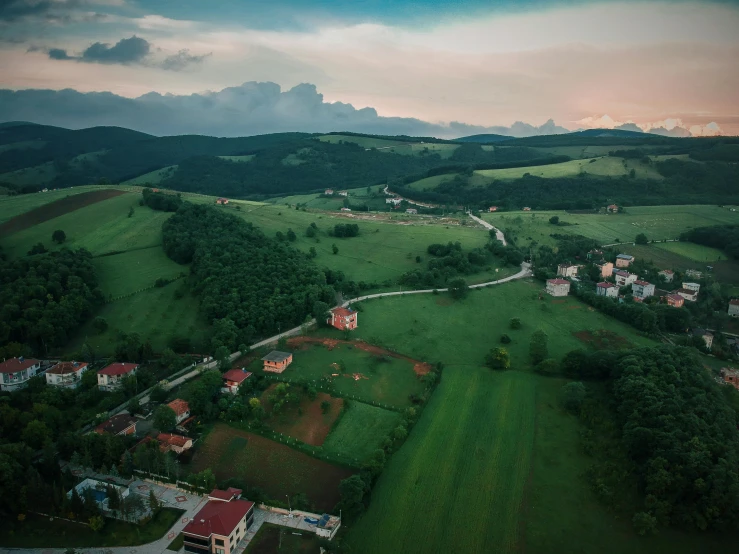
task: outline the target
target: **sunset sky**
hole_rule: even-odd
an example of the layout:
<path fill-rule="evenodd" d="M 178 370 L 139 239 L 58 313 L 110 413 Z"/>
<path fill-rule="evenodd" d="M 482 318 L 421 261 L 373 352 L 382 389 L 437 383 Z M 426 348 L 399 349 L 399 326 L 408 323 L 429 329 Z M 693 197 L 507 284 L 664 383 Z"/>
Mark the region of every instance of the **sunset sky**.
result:
<path fill-rule="evenodd" d="M 327 101 L 375 108 L 380 116 L 395 116 L 445 124 L 454 121 L 483 126 L 510 125 L 517 120 L 539 125 L 551 118 L 566 128 L 614 126 L 633 121 L 643 128 L 683 126 L 694 134 L 739 134 L 739 5 L 734 2 L 588 2 L 459 0 L 452 2 L 391 0 L 243 1 L 163 0 L 0 0 L 0 88 L 105 91 L 132 98 L 153 91 L 180 95 L 225 89 L 250 81 L 277 82 L 285 91 L 301 83 L 312 83 Z"/>

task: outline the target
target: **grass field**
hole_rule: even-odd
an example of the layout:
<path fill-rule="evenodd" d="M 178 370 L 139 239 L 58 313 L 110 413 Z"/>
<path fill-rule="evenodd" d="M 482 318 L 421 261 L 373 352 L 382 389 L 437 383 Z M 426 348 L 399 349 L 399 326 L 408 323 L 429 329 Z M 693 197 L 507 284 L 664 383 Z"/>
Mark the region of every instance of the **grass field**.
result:
<path fill-rule="evenodd" d="M 57 176 L 57 172 L 53 162 L 47 162 L 40 165 L 24 168 L 13 171 L 0 174 L 0 182 L 6 182 L 17 186 L 36 185 L 40 185 L 51 182 Z"/>
<path fill-rule="evenodd" d="M 316 210 L 339 211 L 344 205 L 345 197 L 339 195 L 325 196 L 321 193 L 312 193 L 314 194 L 293 195 L 271 199 L 269 203 L 291 206 L 301 204 L 308 208 Z M 367 188 L 347 189 L 349 201 L 354 205 L 367 205 L 372 211 L 385 211 L 387 206 L 383 192 L 383 186 L 370 187 L 371 193 L 367 193 Z"/>
<path fill-rule="evenodd" d="M 12 150 L 39 149 L 43 148 L 47 144 L 46 141 L 38 140 L 33 140 L 29 141 L 22 141 L 0 145 L 0 153 Z"/>
<path fill-rule="evenodd" d="M 394 141 L 391 139 L 387 139 L 346 135 L 325 135 L 317 138 L 322 141 L 336 144 L 340 142 L 354 143 L 367 149 L 375 148 L 382 152 L 388 152 L 405 155 L 419 155 L 426 150 L 430 153 L 437 154 L 443 159 L 448 159 L 459 146 L 456 144 Z"/>
<path fill-rule="evenodd" d="M 563 163 L 515 168 L 479 170 L 474 173 L 491 179 L 508 180 L 521 178 L 525 174 L 546 178 L 568 177 L 584 173 L 601 176 L 620 176 L 625 175 L 633 169 L 637 178 L 662 179 L 655 169 L 636 160 L 627 160 L 615 157 L 606 156 L 596 158 L 571 160 Z"/>
<path fill-rule="evenodd" d="M 276 553 L 285 554 L 317 554 L 319 551 L 319 545 L 317 536 L 313 532 L 300 531 L 268 523 L 263 523 L 245 550 L 244 554 L 272 554 Z"/>
<path fill-rule="evenodd" d="M 657 248 L 665 250 L 674 253 L 692 260 L 696 262 L 713 262 L 723 260 L 727 260 L 728 256 L 718 249 L 688 242 L 672 242 L 668 243 L 658 243 L 654 245 Z"/>
<path fill-rule="evenodd" d="M 401 420 L 401 414 L 359 402 L 350 402 L 349 406 L 337 425 L 331 432 L 323 445 L 323 450 L 329 453 L 357 459 L 360 464 L 369 457 L 376 449 L 381 448 L 383 440 L 388 437 Z"/>
<path fill-rule="evenodd" d="M 120 254 L 95 258 L 94 263 L 100 282 L 102 291 L 107 295 L 118 296 L 131 294 L 145 288 L 152 287 L 158 278 L 175 279 L 182 273 L 188 273 L 188 267 L 180 265 L 168 258 L 160 246 L 154 246 L 148 248 L 129 251 Z"/>
<path fill-rule="evenodd" d="M 131 185 L 135 186 L 150 185 L 155 185 L 167 178 L 172 176 L 179 166 L 173 165 L 158 169 L 128 180 L 121 183 L 121 185 Z"/>

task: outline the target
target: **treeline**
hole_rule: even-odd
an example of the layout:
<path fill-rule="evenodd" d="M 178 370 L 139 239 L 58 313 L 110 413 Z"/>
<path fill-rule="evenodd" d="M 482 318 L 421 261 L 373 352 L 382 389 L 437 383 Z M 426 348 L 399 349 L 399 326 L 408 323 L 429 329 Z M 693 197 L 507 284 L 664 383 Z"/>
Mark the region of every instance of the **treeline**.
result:
<path fill-rule="evenodd" d="M 719 249 L 725 252 L 731 257 L 735 259 L 739 259 L 739 225 L 724 225 L 720 226 L 715 226 L 695 228 L 681 234 L 680 240 L 685 241 L 689 241 L 698 244 Z"/>
<path fill-rule="evenodd" d="M 178 194 L 167 194 L 157 191 L 156 192 L 149 188 L 145 188 L 142 192 L 142 200 L 143 204 L 155 210 L 169 212 L 175 212 L 183 203 L 181 196 Z"/>
<path fill-rule="evenodd" d="M 186 203 L 163 225 L 163 244 L 166 254 L 175 261 L 182 264 L 190 263 L 195 292 L 200 296 L 201 310 L 208 321 L 225 320 L 234 330 L 230 339 L 223 343 L 233 347 L 241 343 L 248 343 L 256 336 L 272 335 L 303 323 L 317 301 L 333 304 L 335 291 L 326 284 L 326 276 L 311 263 L 307 256 L 290 247 L 288 243 L 271 240 L 250 223 L 209 206 Z"/>

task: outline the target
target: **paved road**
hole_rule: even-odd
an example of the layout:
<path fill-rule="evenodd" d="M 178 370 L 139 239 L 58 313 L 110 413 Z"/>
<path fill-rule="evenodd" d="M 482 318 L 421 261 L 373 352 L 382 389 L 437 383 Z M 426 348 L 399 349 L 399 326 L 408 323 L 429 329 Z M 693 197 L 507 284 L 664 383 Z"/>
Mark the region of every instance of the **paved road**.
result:
<path fill-rule="evenodd" d="M 501 242 L 503 246 L 507 246 L 507 243 L 505 239 L 504 235 L 500 230 L 493 226 L 489 223 L 478 217 L 473 215 L 471 212 L 468 212 L 469 217 L 484 227 L 489 230 L 495 230 L 497 240 Z"/>

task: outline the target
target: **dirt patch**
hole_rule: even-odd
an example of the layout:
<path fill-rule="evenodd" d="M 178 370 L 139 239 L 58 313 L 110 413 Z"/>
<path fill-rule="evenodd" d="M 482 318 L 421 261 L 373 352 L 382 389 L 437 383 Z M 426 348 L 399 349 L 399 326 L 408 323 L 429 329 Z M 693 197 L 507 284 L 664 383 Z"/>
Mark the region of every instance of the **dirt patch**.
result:
<path fill-rule="evenodd" d="M 0 225 L 0 235 L 7 236 L 84 207 L 127 193 L 126 191 L 110 189 L 104 189 L 69 196 L 44 205 L 17 216 Z"/>
<path fill-rule="evenodd" d="M 449 306 L 453 304 L 454 303 L 453 299 L 448 296 L 440 296 L 436 298 L 435 302 L 437 305 L 444 306 Z"/>
<path fill-rule="evenodd" d="M 558 300 L 552 300 L 551 303 L 554 304 L 562 304 L 566 302 L 566 300 L 562 299 Z"/>
<path fill-rule="evenodd" d="M 591 347 L 597 350 L 617 350 L 633 348 L 633 344 L 625 338 L 612 331 L 604 329 L 593 331 L 585 330 L 572 333 L 576 338 Z"/>
<path fill-rule="evenodd" d="M 579 309 L 582 307 L 580 306 L 575 305 L 571 306 L 568 306 L 567 309 L 570 310 L 574 310 Z"/>
<path fill-rule="evenodd" d="M 273 430 L 314 446 L 321 446 L 331 430 L 343 407 L 344 400 L 340 398 L 334 398 L 325 393 L 318 393 L 316 399 L 312 401 L 304 395 L 299 403 L 292 405 L 286 404 L 279 414 L 273 414 L 269 397 L 277 386 L 276 382 L 266 389 L 261 397 L 262 404 L 269 415 L 267 425 Z M 328 401 L 330 405 L 328 412 L 324 414 L 320 406 L 324 401 Z"/>
<path fill-rule="evenodd" d="M 358 340 L 349 341 L 316 337 L 298 336 L 288 340 L 287 343 L 291 348 L 298 348 L 310 344 L 320 344 L 331 350 L 340 344 L 347 344 L 369 353 L 380 356 L 388 356 L 408 361 L 414 364 L 414 372 L 420 376 L 425 375 L 432 370 L 431 364 L 419 361 L 395 352 Z"/>

